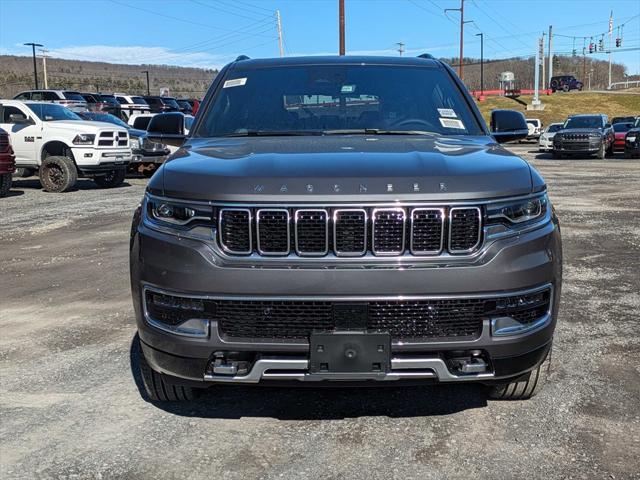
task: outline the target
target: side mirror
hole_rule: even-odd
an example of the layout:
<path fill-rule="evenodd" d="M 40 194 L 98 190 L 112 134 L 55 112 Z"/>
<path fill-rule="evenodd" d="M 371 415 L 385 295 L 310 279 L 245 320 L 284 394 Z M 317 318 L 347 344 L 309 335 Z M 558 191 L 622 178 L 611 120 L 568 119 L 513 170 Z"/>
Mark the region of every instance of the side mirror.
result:
<path fill-rule="evenodd" d="M 34 124 L 34 121 L 23 114 L 11 114 L 9 117 L 11 123 L 16 124 L 28 124 L 26 125 Z"/>
<path fill-rule="evenodd" d="M 523 139 L 527 137 L 528 133 L 528 127 L 524 115 L 520 112 L 513 110 L 495 110 L 491 112 L 491 121 L 490 126 L 492 135 L 498 143 L 503 143 Z"/>
<path fill-rule="evenodd" d="M 152 141 L 178 147 L 182 146 L 186 138 L 184 123 L 184 114 L 177 112 L 171 112 L 156 115 L 152 117 L 147 128 L 147 137 Z"/>
<path fill-rule="evenodd" d="M 612 127 L 613 126 L 609 123 L 606 123 L 605 126 L 606 129 L 608 129 Z"/>

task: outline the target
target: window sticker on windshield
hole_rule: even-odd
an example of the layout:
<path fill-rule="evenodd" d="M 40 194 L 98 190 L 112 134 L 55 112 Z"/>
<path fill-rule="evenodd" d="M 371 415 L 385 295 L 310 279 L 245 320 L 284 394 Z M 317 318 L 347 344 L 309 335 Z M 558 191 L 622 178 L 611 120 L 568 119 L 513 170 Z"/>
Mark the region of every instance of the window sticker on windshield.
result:
<path fill-rule="evenodd" d="M 245 76 L 244 78 L 240 78 L 228 80 L 224 82 L 223 88 L 228 88 L 240 86 L 244 86 L 247 82 L 247 78 Z"/>
<path fill-rule="evenodd" d="M 356 86 L 354 85 L 343 85 L 341 88 L 341 93 L 354 93 L 356 88 Z"/>
<path fill-rule="evenodd" d="M 444 128 L 463 129 L 465 128 L 463 122 L 457 119 L 439 118 L 441 124 Z"/>
<path fill-rule="evenodd" d="M 457 118 L 457 116 L 454 110 L 453 109 L 443 108 L 439 108 L 437 109 L 441 117 L 450 118 Z"/>

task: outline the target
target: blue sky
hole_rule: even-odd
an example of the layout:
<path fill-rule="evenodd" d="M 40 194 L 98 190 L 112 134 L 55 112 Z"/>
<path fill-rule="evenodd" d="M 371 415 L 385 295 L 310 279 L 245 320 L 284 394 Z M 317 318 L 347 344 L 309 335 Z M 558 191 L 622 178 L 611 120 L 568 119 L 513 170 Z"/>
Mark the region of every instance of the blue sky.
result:
<path fill-rule="evenodd" d="M 278 47 L 274 11 L 279 8 L 282 18 L 286 55 L 337 53 L 337 0 L 0 0 L 0 53 L 26 55 L 31 54 L 23 42 L 37 42 L 45 45 L 55 57 L 123 63 L 159 63 L 184 66 L 219 67 L 242 53 L 256 58 L 278 56 Z M 581 53 L 585 36 L 600 39 L 599 34 L 607 31 L 610 12 L 614 13 L 614 38 L 622 24 L 623 49 L 640 48 L 640 0 L 465 0 L 465 19 L 475 21 L 465 26 L 465 56 L 479 57 L 479 38 L 474 35 L 482 31 L 485 36 L 485 57 L 492 58 L 527 55 L 535 52 L 537 37 L 552 24 L 557 35 L 554 41 L 556 51 L 569 52 L 575 47 Z M 444 14 L 442 9 L 459 7 L 460 0 L 346 0 L 346 35 L 347 53 L 398 55 L 396 42 L 405 42 L 406 55 L 429 52 L 437 56 L 458 56 L 458 12 Z M 629 74 L 640 74 L 640 49 L 614 53 L 614 59 L 627 65 Z M 597 58 L 607 58 L 602 52 Z"/>

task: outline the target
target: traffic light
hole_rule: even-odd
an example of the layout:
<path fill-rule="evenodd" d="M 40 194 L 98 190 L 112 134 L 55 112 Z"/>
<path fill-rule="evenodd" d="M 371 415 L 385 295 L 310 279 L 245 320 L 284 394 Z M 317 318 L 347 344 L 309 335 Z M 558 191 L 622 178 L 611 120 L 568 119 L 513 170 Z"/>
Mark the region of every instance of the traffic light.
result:
<path fill-rule="evenodd" d="M 588 50 L 590 54 L 593 53 L 594 49 L 594 44 L 592 43 L 590 43 L 588 47 Z"/>
<path fill-rule="evenodd" d="M 622 43 L 622 38 L 618 37 L 617 39 L 616 37 L 616 47 L 621 47 Z"/>
<path fill-rule="evenodd" d="M 603 51 L 604 49 L 604 41 L 602 38 L 599 40 L 598 47 L 599 51 Z"/>
<path fill-rule="evenodd" d="M 576 49 L 573 49 L 572 52 L 572 56 L 575 57 L 577 56 L 577 52 Z"/>

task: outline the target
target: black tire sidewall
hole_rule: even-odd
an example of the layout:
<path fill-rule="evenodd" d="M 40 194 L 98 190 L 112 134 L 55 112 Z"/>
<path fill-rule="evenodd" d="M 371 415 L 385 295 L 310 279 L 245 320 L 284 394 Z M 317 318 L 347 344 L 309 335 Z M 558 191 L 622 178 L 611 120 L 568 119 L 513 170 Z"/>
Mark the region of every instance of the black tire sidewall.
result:
<path fill-rule="evenodd" d="M 6 197 L 9 192 L 11 188 L 12 184 L 12 174 L 10 173 L 6 173 L 4 174 L 0 174 L 0 197 Z"/>
<path fill-rule="evenodd" d="M 126 175 L 126 169 L 118 169 L 113 171 L 108 175 L 112 175 L 111 179 L 106 175 L 95 176 L 93 179 L 96 184 L 101 188 L 112 188 L 116 187 L 120 185 L 124 182 Z"/>

